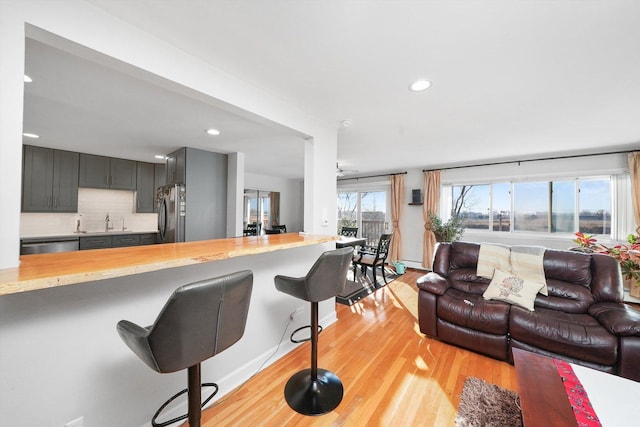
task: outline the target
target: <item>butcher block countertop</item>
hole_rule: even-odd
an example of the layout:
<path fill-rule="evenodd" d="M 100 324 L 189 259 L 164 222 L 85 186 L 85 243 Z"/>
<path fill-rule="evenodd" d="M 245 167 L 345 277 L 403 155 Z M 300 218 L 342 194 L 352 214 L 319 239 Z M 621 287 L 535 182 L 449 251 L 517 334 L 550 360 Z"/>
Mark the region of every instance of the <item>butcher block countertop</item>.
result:
<path fill-rule="evenodd" d="M 275 251 L 337 240 L 337 236 L 303 235 L 294 233 L 272 235 L 229 238 L 192 242 L 162 244 L 121 248 L 101 249 L 45 254 L 21 255 L 19 267 L 0 270 L 0 296 L 48 288 L 119 277 L 177 267 Z"/>

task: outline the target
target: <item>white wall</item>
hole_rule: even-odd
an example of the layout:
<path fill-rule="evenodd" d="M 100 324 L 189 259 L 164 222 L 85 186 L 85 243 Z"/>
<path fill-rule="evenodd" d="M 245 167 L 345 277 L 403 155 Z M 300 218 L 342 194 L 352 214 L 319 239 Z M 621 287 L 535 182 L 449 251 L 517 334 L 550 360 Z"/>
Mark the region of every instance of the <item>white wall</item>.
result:
<path fill-rule="evenodd" d="M 424 231 L 423 206 L 408 206 L 412 199 L 411 189 L 420 189 L 424 197 L 424 182 L 422 171 L 413 169 L 407 171 L 405 178 L 405 203 L 403 216 L 400 222 L 403 243 L 402 246 L 403 259 L 407 265 L 416 268 L 422 268 L 423 241 Z"/>
<path fill-rule="evenodd" d="M 296 232 L 303 231 L 304 212 L 303 205 L 303 184 L 302 180 L 294 180 L 256 174 L 247 173 L 245 176 L 245 188 L 280 192 L 280 224 L 287 225 L 287 232 Z"/>
<path fill-rule="evenodd" d="M 244 153 L 238 152 L 229 154 L 228 159 L 228 177 L 227 200 L 227 228 L 226 233 L 227 237 L 241 236 L 243 231 L 243 208 L 245 181 L 245 157 Z"/>
<path fill-rule="evenodd" d="M 143 323 L 152 320 L 171 290 L 184 281 L 249 267 L 258 272 L 255 287 L 272 291 L 274 274 L 302 275 L 324 245 L 319 245 L 290 256 L 288 251 L 255 257 L 248 257 L 144 275 L 0 297 L 0 426 L 58 427 L 78 416 L 85 416 L 85 426 L 140 426 L 169 394 L 182 387 L 185 379 L 183 373 L 164 376 L 151 372 L 132 355 L 117 338 L 114 325 L 121 317 Z M 0 4 L 0 168 L 1 182 L 14 184 L 0 186 L 0 269 L 17 266 L 19 257 L 20 191 L 21 162 L 25 23 L 30 24 L 260 116 L 310 136 L 305 145 L 304 230 L 320 234 L 334 234 L 336 205 L 335 166 L 337 147 L 337 132 L 334 125 L 321 123 L 275 96 L 239 80 L 157 38 L 124 23 L 80 0 L 40 1 L 2 0 Z M 262 307 L 250 320 L 252 327 L 238 347 L 207 364 L 205 376 L 224 384 L 223 393 L 249 374 L 257 362 L 275 346 L 285 320 L 297 302 L 262 292 L 256 303 Z M 336 315 L 330 303 L 321 313 L 326 322 Z M 238 363 L 246 363 L 245 369 L 237 372 Z M 328 213 L 327 222 L 323 223 L 323 211 Z"/>

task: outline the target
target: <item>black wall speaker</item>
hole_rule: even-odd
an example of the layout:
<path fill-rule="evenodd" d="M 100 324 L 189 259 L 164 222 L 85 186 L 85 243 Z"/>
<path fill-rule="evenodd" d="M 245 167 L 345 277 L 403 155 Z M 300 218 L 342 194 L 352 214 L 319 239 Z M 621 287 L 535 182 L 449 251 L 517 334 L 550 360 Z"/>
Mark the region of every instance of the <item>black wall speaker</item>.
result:
<path fill-rule="evenodd" d="M 412 203 L 420 203 L 422 202 L 421 197 L 421 190 L 419 189 L 413 189 L 412 192 Z"/>

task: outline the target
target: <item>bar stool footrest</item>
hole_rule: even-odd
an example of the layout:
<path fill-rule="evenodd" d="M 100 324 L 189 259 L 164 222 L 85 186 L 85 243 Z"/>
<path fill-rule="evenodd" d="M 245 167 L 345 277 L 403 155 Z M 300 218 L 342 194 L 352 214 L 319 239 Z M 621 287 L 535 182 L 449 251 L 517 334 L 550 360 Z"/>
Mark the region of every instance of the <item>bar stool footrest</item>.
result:
<path fill-rule="evenodd" d="M 311 336 L 306 338 L 298 339 L 294 339 L 294 335 L 303 330 L 307 328 L 311 330 L 312 326 L 310 325 L 307 325 L 300 327 L 293 331 L 290 336 L 290 340 L 292 343 L 296 343 L 296 344 L 305 342 L 311 340 Z M 323 330 L 323 329 L 322 325 L 318 325 L 318 334 L 320 334 Z"/>
<path fill-rule="evenodd" d="M 165 402 L 162 405 L 156 412 L 153 417 L 151 423 L 153 427 L 165 427 L 175 423 L 179 421 L 184 420 L 188 418 L 188 413 L 172 419 L 167 421 L 157 422 L 158 417 L 166 407 L 170 405 L 173 401 L 182 395 L 188 393 L 188 389 L 185 388 L 170 398 Z M 213 391 L 201 404 L 201 409 L 217 394 L 218 390 L 218 385 L 215 383 L 202 383 L 200 387 L 214 387 Z"/>

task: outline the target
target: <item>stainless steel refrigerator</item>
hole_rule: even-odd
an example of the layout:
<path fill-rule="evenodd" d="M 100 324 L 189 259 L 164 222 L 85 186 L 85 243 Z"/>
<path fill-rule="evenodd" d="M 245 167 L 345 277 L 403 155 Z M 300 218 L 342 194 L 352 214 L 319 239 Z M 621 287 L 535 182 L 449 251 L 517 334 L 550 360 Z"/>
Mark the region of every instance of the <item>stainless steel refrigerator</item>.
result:
<path fill-rule="evenodd" d="M 186 189 L 185 185 L 179 184 L 159 187 L 156 192 L 156 202 L 158 217 L 159 238 L 161 243 L 184 242 L 185 238 L 186 200 Z"/>

